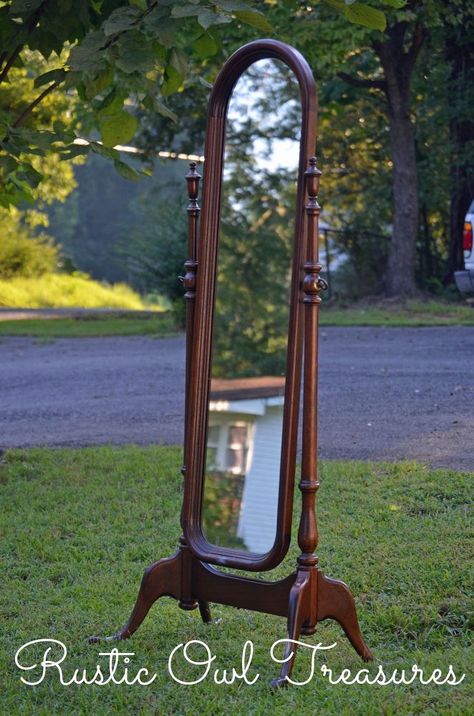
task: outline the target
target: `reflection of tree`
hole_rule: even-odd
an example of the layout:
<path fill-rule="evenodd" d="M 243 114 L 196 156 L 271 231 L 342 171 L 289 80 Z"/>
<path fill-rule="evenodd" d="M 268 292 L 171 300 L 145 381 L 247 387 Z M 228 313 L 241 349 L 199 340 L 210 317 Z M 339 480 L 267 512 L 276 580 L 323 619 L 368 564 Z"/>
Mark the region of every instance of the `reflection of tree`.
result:
<path fill-rule="evenodd" d="M 244 542 L 237 536 L 237 531 L 245 476 L 222 471 L 207 471 L 206 476 L 203 511 L 204 521 L 204 530 L 207 540 L 214 544 L 237 548 L 245 548 Z"/>
<path fill-rule="evenodd" d="M 296 180 L 296 172 L 266 167 L 254 145 L 255 139 L 263 140 L 271 152 L 271 138 L 282 135 L 281 127 L 285 123 L 274 116 L 275 128 L 266 128 L 261 115 L 258 124 L 250 114 L 244 121 L 229 123 L 227 136 L 225 174 L 219 251 L 214 338 L 213 376 L 230 378 L 260 375 L 276 375 L 284 373 L 289 313 L 289 302 Z M 288 82 L 286 75 L 280 75 L 280 82 Z M 288 110 L 294 111 L 294 103 L 289 101 Z M 271 154 L 264 157 L 267 162 L 272 159 Z M 261 91 L 267 92 L 264 83 Z"/>

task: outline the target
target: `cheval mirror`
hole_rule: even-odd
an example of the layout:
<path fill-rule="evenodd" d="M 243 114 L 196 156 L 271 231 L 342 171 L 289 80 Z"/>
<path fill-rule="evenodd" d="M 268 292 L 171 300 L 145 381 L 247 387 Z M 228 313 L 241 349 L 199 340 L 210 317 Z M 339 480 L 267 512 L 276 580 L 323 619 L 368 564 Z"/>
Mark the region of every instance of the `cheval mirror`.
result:
<path fill-rule="evenodd" d="M 356 651 L 366 661 L 372 658 L 359 629 L 353 596 L 345 584 L 321 574 L 315 554 L 318 539 L 314 500 L 319 486 L 317 474 L 317 382 L 319 293 L 326 287 L 318 260 L 319 176 L 314 156 L 316 137 L 316 88 L 308 62 L 293 48 L 275 40 L 259 40 L 245 45 L 231 56 L 217 77 L 209 101 L 205 153 L 201 219 L 198 198 L 200 177 L 193 162 L 188 173 L 188 256 L 183 279 L 186 304 L 186 376 L 184 460 L 184 494 L 181 518 L 182 535 L 176 555 L 158 561 L 146 569 L 132 615 L 122 630 L 109 639 L 127 639 L 137 630 L 154 602 L 161 596 L 173 596 L 183 610 L 199 609 L 203 622 L 211 622 L 209 601 L 287 617 L 287 638 L 280 676 L 272 682 L 274 687 L 286 685 L 292 670 L 299 636 L 314 634 L 317 622 L 331 617 L 339 622 Z M 266 571 L 279 566 L 290 546 L 303 358 L 304 362 L 301 480 L 302 506 L 298 535 L 299 555 L 295 571 L 279 582 L 256 579 L 222 570 Z"/>

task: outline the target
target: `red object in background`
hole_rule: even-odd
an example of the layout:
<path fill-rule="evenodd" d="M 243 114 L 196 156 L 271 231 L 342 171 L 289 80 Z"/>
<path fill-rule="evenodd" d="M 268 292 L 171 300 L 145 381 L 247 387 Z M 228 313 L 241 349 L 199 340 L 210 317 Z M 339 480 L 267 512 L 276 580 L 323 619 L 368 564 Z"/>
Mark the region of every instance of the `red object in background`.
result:
<path fill-rule="evenodd" d="M 463 250 L 468 252 L 472 252 L 473 242 L 473 232 L 472 225 L 469 221 L 464 223 L 463 238 Z"/>

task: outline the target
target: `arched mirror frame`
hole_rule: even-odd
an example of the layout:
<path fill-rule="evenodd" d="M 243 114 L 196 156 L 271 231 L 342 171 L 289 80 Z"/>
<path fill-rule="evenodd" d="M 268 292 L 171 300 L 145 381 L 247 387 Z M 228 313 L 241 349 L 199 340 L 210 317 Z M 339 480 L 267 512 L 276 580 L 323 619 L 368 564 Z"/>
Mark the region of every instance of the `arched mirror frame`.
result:
<path fill-rule="evenodd" d="M 305 236 L 305 207 L 304 172 L 315 150 L 317 113 L 315 82 L 309 65 L 297 50 L 281 42 L 273 40 L 259 40 L 246 45 L 233 54 L 223 67 L 216 80 L 209 100 L 205 149 L 202 209 L 198 248 L 195 305 L 190 348 L 187 352 L 188 366 L 184 460 L 185 487 L 181 521 L 186 542 L 198 559 L 212 564 L 256 571 L 272 569 L 282 561 L 290 545 L 301 379 L 303 336 L 303 319 L 301 290 Z M 264 555 L 213 545 L 206 540 L 202 530 L 202 507 L 205 475 L 206 441 L 212 353 L 212 337 L 215 296 L 227 111 L 235 84 L 249 66 L 261 59 L 279 59 L 292 70 L 299 84 L 302 113 L 298 177 L 294 221 L 294 233 L 284 408 L 283 417 L 279 491 L 275 541 L 271 549 Z"/>

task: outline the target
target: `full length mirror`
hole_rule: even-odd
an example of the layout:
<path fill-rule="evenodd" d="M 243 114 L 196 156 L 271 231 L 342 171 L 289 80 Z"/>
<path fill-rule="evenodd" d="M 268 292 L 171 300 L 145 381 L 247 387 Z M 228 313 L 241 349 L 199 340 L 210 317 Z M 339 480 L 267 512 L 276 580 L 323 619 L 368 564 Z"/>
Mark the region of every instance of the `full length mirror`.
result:
<path fill-rule="evenodd" d="M 264 553 L 271 549 L 276 533 L 280 470 L 291 274 L 301 118 L 301 105 L 297 80 L 290 69 L 280 60 L 267 59 L 256 62 L 243 73 L 233 91 L 227 117 L 221 217 L 219 237 L 206 453 L 202 521 L 204 535 L 209 542 L 222 547 Z"/>

